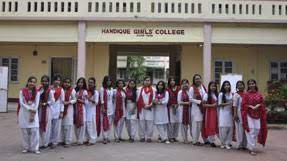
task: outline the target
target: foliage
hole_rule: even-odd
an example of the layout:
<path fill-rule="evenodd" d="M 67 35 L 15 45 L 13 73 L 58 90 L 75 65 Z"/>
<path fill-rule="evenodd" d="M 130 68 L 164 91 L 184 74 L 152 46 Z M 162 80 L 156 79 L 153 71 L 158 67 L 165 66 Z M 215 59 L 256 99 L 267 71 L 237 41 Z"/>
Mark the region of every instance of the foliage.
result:
<path fill-rule="evenodd" d="M 127 78 L 130 78 L 135 79 L 137 83 L 140 83 L 143 79 L 146 73 L 146 67 L 143 66 L 145 59 L 143 56 L 127 56 L 127 75 L 126 73 Z"/>

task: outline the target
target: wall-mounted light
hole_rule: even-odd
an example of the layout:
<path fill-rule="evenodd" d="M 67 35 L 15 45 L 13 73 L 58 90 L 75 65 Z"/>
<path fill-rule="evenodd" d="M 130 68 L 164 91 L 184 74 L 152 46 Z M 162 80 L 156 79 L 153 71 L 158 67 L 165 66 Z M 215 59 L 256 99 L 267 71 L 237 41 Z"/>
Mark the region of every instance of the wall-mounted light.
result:
<path fill-rule="evenodd" d="M 35 45 L 33 52 L 32 51 L 33 56 L 38 56 L 37 45 Z"/>

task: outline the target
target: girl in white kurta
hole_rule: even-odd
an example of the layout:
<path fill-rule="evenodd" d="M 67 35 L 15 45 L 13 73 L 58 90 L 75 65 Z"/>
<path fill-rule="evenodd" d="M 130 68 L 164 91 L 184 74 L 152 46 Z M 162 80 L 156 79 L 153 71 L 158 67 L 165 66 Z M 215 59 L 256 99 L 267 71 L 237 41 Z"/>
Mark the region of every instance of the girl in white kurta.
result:
<path fill-rule="evenodd" d="M 154 114 L 153 101 L 155 98 L 155 90 L 151 85 L 151 80 L 148 76 L 144 78 L 144 80 L 143 87 L 140 87 L 137 92 L 137 98 L 138 116 L 140 121 L 139 122 L 139 131 L 140 141 L 144 143 L 146 138 L 148 143 L 152 142 L 151 137 L 152 139 L 153 131 L 153 126 Z"/>
<path fill-rule="evenodd" d="M 87 97 L 88 93 L 87 92 L 87 87 L 85 78 L 82 77 L 78 79 L 75 90 L 76 92 L 76 98 L 77 100 L 75 106 L 74 123 L 76 140 L 78 145 L 82 145 L 84 141 L 85 136 L 86 124 L 86 110 L 85 106 L 88 104 Z"/>
<path fill-rule="evenodd" d="M 197 74 L 195 74 L 193 78 L 193 84 L 190 88 L 189 92 L 191 97 L 190 100 L 192 104 L 191 107 L 191 121 L 193 144 L 196 145 L 200 145 L 199 139 L 200 137 L 200 133 L 202 132 L 202 128 L 203 124 L 202 124 L 205 112 L 204 108 L 203 110 L 202 101 L 203 97 L 206 93 L 206 89 L 205 88 L 202 84 L 201 76 Z M 205 139 L 203 132 L 202 135 L 204 142 L 206 142 L 206 137 Z"/>
<path fill-rule="evenodd" d="M 105 76 L 103 80 L 101 90 L 100 88 L 100 93 L 101 111 L 101 122 L 103 139 L 103 143 L 105 144 L 109 142 L 110 142 L 110 135 L 113 123 L 114 111 L 113 93 L 112 82 L 110 77 L 109 76 Z"/>
<path fill-rule="evenodd" d="M 236 140 L 238 145 L 237 146 L 238 149 L 245 149 L 247 144 L 246 137 L 243 127 L 241 113 L 241 107 L 242 99 L 244 95 L 244 91 L 245 85 L 243 81 L 239 81 L 236 83 L 236 87 L 237 91 L 234 95 L 233 100 L 234 118 L 235 124 L 236 136 Z"/>
<path fill-rule="evenodd" d="M 40 94 L 41 93 L 37 92 L 36 85 L 37 79 L 34 77 L 29 77 L 28 82 L 26 88 L 24 88 L 20 91 L 19 98 L 18 117 L 18 123 L 22 133 L 23 139 L 22 141 L 24 150 L 21 152 L 25 153 L 29 152 L 33 152 L 37 154 L 40 153 L 39 148 L 39 125 L 38 110 Z"/>
<path fill-rule="evenodd" d="M 41 143 L 41 147 L 39 148 L 47 148 L 50 141 L 51 127 L 51 107 L 55 100 L 54 99 L 53 93 L 50 88 L 49 85 L 50 80 L 48 76 L 44 75 L 41 79 L 41 85 L 38 90 L 40 93 L 39 112 L 40 133 Z"/>
<path fill-rule="evenodd" d="M 187 79 L 183 79 L 181 82 L 181 89 L 178 93 L 177 99 L 179 107 L 178 106 L 177 113 L 179 113 L 179 120 L 181 128 L 182 137 L 185 144 L 189 143 L 188 142 L 188 130 L 190 123 L 190 111 L 189 113 L 190 107 L 190 99 L 189 86 L 189 82 Z"/>
<path fill-rule="evenodd" d="M 219 133 L 221 144 L 221 148 L 231 149 L 231 145 L 233 133 L 233 123 L 232 108 L 233 102 L 232 104 L 233 99 L 233 95 L 231 92 L 231 86 L 229 81 L 224 81 L 221 87 L 220 93 L 218 98 L 219 114 Z"/>
<path fill-rule="evenodd" d="M 51 116 L 52 114 L 51 127 L 51 135 L 50 140 L 52 144 L 51 148 L 55 148 L 58 144 L 60 136 L 61 128 L 61 123 L 64 110 L 64 91 L 60 85 L 61 83 L 61 77 L 58 75 L 56 75 L 53 80 L 53 85 L 52 89 L 51 89 L 54 94 L 54 97 L 55 101 L 51 107 L 51 112 L 52 110 Z"/>
<path fill-rule="evenodd" d="M 64 109 L 62 122 L 61 133 L 62 140 L 64 144 L 64 147 L 68 147 L 71 143 L 72 142 L 73 130 L 73 124 L 74 110 L 73 106 L 76 102 L 76 92 L 71 86 L 71 79 L 67 78 L 63 80 L 63 87 L 65 95 L 64 102 Z"/>
<path fill-rule="evenodd" d="M 168 127 L 168 137 L 170 142 L 177 142 L 177 139 L 179 131 L 179 112 L 177 112 L 178 106 L 177 98 L 180 87 L 176 85 L 175 81 L 173 78 L 169 78 L 168 82 L 168 86 L 167 90 L 169 94 L 168 109 L 169 122 Z"/>
<path fill-rule="evenodd" d="M 163 81 L 159 81 L 157 84 L 156 89 L 156 93 L 154 103 L 154 123 L 158 129 L 162 144 L 163 143 L 170 143 L 167 136 L 167 131 L 168 121 L 168 111 L 167 104 L 169 99 L 169 95 L 165 88 L 165 84 Z"/>
<path fill-rule="evenodd" d="M 116 83 L 116 88 L 114 91 L 114 110 L 115 108 L 114 117 L 114 133 L 115 141 L 118 142 L 122 141 L 121 134 L 122 136 L 122 131 L 124 124 L 126 116 L 126 94 L 124 88 L 123 90 L 124 84 L 123 80 L 118 80 Z"/>
<path fill-rule="evenodd" d="M 90 79 L 89 77 L 88 84 L 89 87 L 88 92 L 88 96 L 87 98 L 88 102 L 85 107 L 86 107 L 86 132 L 87 144 L 90 145 L 94 144 L 96 141 L 97 137 L 97 133 L 96 128 L 97 130 L 96 123 L 96 107 L 99 101 L 99 93 L 96 89 L 96 82 L 95 78 L 91 77 Z"/>
<path fill-rule="evenodd" d="M 125 88 L 127 99 L 126 97 L 127 102 L 126 109 L 126 123 L 127 131 L 129 136 L 129 140 L 130 142 L 134 142 L 135 137 L 137 129 L 138 124 L 137 113 L 136 100 L 137 94 L 137 90 L 136 85 L 134 80 L 129 80 L 127 87 Z"/>

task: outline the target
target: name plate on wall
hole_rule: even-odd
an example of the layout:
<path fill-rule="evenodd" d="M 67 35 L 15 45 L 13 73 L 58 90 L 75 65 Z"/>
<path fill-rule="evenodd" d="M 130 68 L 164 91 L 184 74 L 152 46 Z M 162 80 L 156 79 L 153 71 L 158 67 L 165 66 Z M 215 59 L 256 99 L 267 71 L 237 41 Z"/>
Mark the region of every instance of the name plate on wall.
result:
<path fill-rule="evenodd" d="M 179 25 L 175 23 L 141 23 L 143 22 L 133 23 L 127 22 L 125 23 L 121 22 L 117 23 L 115 22 L 111 23 L 93 22 L 89 22 L 87 30 L 87 41 L 92 42 L 203 42 L 202 24 L 183 24 Z"/>

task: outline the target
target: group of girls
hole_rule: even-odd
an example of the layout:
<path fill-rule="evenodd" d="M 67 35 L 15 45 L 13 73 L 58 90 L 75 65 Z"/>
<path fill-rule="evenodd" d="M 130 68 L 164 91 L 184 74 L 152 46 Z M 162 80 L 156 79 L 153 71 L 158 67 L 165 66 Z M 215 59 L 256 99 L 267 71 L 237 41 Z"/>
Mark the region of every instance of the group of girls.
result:
<path fill-rule="evenodd" d="M 183 79 L 178 86 L 173 78 L 169 79 L 167 84 L 163 81 L 159 81 L 154 88 L 151 84 L 151 78 L 147 76 L 144 78 L 142 87 L 137 87 L 135 80 L 129 80 L 126 85 L 124 80 L 117 80 L 114 89 L 112 81 L 109 76 L 105 76 L 102 82 L 102 87 L 96 91 L 96 80 L 92 77 L 86 82 L 85 78 L 79 78 L 74 89 L 71 85 L 71 79 L 67 78 L 63 79 L 57 74 L 52 81 L 52 85 L 49 84 L 50 80 L 48 76 L 44 75 L 41 79 L 41 84 L 39 88 L 36 87 L 37 79 L 34 77 L 30 77 L 25 88 L 21 89 L 19 97 L 18 117 L 18 121 L 23 137 L 23 153 L 31 152 L 40 153 L 39 149 L 48 147 L 55 148 L 59 143 L 68 148 L 72 142 L 73 134 L 75 134 L 77 145 L 85 144 L 92 146 L 100 135 L 102 135 L 104 145 L 110 142 L 113 130 L 115 142 L 123 141 L 122 132 L 124 125 L 126 126 L 130 142 L 135 142 L 136 132 L 138 131 L 140 142 L 152 142 L 154 124 L 159 132 L 158 140 L 163 143 L 177 142 L 179 131 L 181 129 L 182 139 L 184 143 L 189 143 L 189 135 L 191 136 L 193 145 L 199 146 L 205 144 L 213 147 L 217 147 L 215 140 L 219 137 L 221 148 L 231 149 L 231 142 L 236 140 L 238 149 L 248 149 L 252 155 L 256 155 L 256 142 L 265 145 L 267 135 L 266 116 L 263 96 L 259 93 L 256 85 L 256 81 L 252 79 L 247 82 L 247 91 L 245 91 L 245 85 L 243 81 L 238 81 L 236 85 L 237 93 L 231 93 L 231 85 L 229 81 L 224 81 L 218 93 L 216 81 L 209 82 L 207 90 L 202 83 L 201 75 L 195 74 L 191 85 L 187 79 Z"/>

